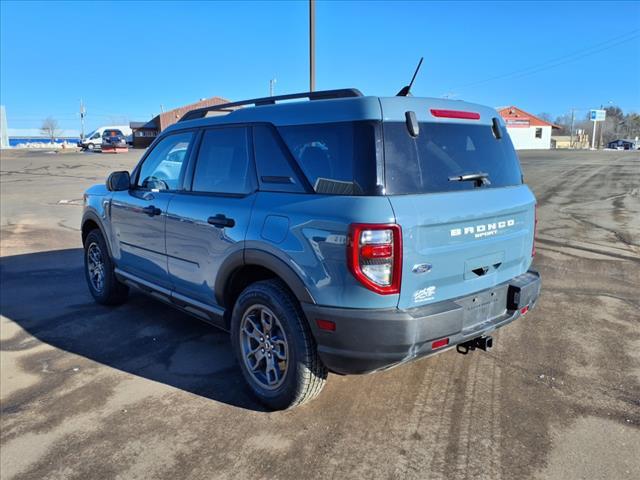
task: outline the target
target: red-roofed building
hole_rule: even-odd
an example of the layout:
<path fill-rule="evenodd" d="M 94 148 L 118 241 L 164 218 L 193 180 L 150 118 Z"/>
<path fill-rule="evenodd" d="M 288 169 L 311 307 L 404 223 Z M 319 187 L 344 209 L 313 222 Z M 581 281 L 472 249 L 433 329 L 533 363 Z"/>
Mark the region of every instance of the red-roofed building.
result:
<path fill-rule="evenodd" d="M 503 119 L 505 123 L 510 136 L 516 150 L 529 149 L 551 149 L 551 133 L 553 128 L 558 129 L 559 127 L 534 115 L 524 111 L 514 106 L 508 106 L 506 107 L 499 107 L 496 109 Z"/>
<path fill-rule="evenodd" d="M 203 99 L 198 102 L 181 107 L 159 114 L 147 123 L 137 122 L 131 122 L 131 126 L 133 133 L 133 146 L 136 148 L 145 148 L 149 146 L 160 132 L 176 122 L 189 111 L 199 108 L 228 103 L 230 101 L 220 97 L 210 97 L 212 98 Z"/>

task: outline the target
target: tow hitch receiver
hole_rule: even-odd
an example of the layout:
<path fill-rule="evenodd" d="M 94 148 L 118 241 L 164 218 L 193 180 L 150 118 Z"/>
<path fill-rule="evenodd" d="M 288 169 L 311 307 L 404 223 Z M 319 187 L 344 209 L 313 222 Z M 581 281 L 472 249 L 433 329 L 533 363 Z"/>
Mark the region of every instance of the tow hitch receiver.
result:
<path fill-rule="evenodd" d="M 457 345 L 456 349 L 458 353 L 465 355 L 471 351 L 473 351 L 477 348 L 484 351 L 487 351 L 491 349 L 493 345 L 493 338 L 490 336 L 482 336 Z"/>

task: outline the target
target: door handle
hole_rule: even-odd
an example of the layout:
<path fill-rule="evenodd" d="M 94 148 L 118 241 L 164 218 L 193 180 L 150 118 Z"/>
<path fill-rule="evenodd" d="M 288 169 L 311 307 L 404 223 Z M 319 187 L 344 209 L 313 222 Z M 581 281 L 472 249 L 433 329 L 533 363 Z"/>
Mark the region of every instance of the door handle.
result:
<path fill-rule="evenodd" d="M 159 215 L 163 212 L 160 209 L 152 205 L 142 208 L 142 212 L 152 217 L 153 216 Z"/>
<path fill-rule="evenodd" d="M 217 214 L 217 215 L 209 217 L 207 221 L 211 225 L 222 228 L 227 227 L 231 228 L 235 226 L 235 220 L 231 218 L 227 218 L 224 214 Z"/>

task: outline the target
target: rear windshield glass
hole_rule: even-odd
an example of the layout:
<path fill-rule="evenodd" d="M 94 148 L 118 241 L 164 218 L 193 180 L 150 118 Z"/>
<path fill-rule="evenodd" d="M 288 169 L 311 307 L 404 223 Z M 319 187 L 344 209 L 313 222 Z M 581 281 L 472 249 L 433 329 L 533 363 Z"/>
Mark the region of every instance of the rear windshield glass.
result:
<path fill-rule="evenodd" d="M 372 122 L 339 122 L 341 123 L 319 124 L 278 127 L 280 134 L 316 193 L 346 195 L 366 195 L 375 194 L 377 179 L 376 128 L 380 127 Z"/>
<path fill-rule="evenodd" d="M 429 193 L 476 189 L 474 181 L 449 181 L 450 177 L 476 173 L 487 173 L 490 183 L 481 188 L 503 187 L 521 184 L 521 172 L 518 160 L 512 144 L 504 129 L 502 139 L 496 139 L 491 126 L 483 125 L 433 123 L 419 123 L 419 135 L 415 138 L 410 136 L 405 123 L 399 122 L 384 123 L 385 185 L 387 194 L 402 194 Z"/>

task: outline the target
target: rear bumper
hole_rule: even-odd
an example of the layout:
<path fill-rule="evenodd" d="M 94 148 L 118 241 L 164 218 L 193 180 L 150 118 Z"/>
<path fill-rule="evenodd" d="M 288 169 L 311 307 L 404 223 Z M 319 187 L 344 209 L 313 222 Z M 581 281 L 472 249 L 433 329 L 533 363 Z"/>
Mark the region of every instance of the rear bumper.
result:
<path fill-rule="evenodd" d="M 384 369 L 422 357 L 438 353 L 456 345 L 490 333 L 522 316 L 521 309 L 533 309 L 539 296 L 541 283 L 539 274 L 534 271 L 529 271 L 505 283 L 467 296 L 406 310 L 394 309 L 346 309 L 303 304 L 303 308 L 315 337 L 321 359 L 331 371 L 342 374 L 362 374 Z M 337 327 L 331 332 L 319 329 L 316 322 L 320 319 L 333 321 Z M 445 348 L 432 349 L 432 342 L 444 338 L 450 339 Z"/>

